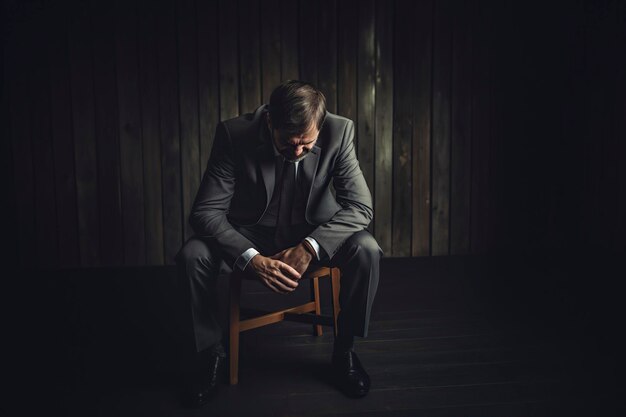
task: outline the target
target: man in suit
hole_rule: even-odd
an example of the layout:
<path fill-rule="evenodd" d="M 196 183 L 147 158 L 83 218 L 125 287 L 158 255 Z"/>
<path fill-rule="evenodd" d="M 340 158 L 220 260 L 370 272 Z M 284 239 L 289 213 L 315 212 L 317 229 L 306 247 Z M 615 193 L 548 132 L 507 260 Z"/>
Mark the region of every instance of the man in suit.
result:
<path fill-rule="evenodd" d="M 222 260 L 233 269 L 240 269 L 275 292 L 288 294 L 298 286 L 298 280 L 311 263 L 341 267 L 340 311 L 332 359 L 334 377 L 343 393 L 353 397 L 361 397 L 369 393 L 370 381 L 353 348 L 354 336 L 367 336 L 371 308 L 378 284 L 381 249 L 366 228 L 373 216 L 371 195 L 358 164 L 354 147 L 354 123 L 349 119 L 327 112 L 324 95 L 312 84 L 288 80 L 273 91 L 269 105 L 260 106 L 255 112 L 221 122 L 217 127 L 212 152 L 189 218 L 195 235 L 186 242 L 175 258 L 181 274 L 190 283 L 193 325 L 198 359 L 209 371 L 203 371 L 189 393 L 191 405 L 202 405 L 213 394 L 217 386 L 218 370 L 226 358 L 221 343 L 222 331 L 216 318 L 216 280 Z"/>

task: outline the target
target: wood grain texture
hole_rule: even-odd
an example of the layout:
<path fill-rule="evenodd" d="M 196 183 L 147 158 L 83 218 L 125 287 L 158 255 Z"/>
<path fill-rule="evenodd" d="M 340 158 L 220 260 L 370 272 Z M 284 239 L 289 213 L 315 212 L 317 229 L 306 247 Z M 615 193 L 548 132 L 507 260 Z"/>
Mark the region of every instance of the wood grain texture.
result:
<path fill-rule="evenodd" d="M 259 26 L 260 4 L 258 0 L 249 0 L 239 4 L 238 14 L 239 18 L 240 46 L 239 50 L 240 62 L 240 78 L 239 82 L 241 90 L 240 95 L 240 109 L 242 114 L 253 112 L 261 103 L 261 81 L 260 70 L 261 66 L 260 57 L 260 30 Z"/>
<path fill-rule="evenodd" d="M 30 84 L 30 96 L 32 100 L 31 115 L 32 148 L 33 152 L 32 158 L 35 176 L 35 233 L 36 237 L 34 244 L 35 264 L 41 266 L 54 267 L 58 266 L 58 241 L 56 237 L 57 222 L 56 209 L 54 171 L 53 146 L 51 134 L 51 121 L 49 64 L 46 52 L 42 45 L 33 37 L 34 42 L 31 47 L 33 56 L 32 77 Z M 45 28 L 49 27 L 48 21 L 42 20 L 37 23 Z"/>
<path fill-rule="evenodd" d="M 239 69 L 238 51 L 239 43 L 237 27 L 237 2 L 228 0 L 220 0 L 218 8 L 219 12 L 219 60 L 220 66 L 219 70 L 220 100 L 220 120 L 225 120 L 235 117 L 240 114 L 239 99 L 240 95 L 239 84 Z"/>
<path fill-rule="evenodd" d="M 392 6 L 380 0 L 376 2 L 376 86 L 375 109 L 375 163 L 374 204 L 375 222 L 374 235 L 384 253 L 392 253 L 393 178 L 393 116 L 394 112 L 393 103 L 393 87 L 394 83 L 393 74 L 393 28 L 385 22 L 392 21 L 394 11 Z"/>
<path fill-rule="evenodd" d="M 141 122 L 140 103 L 138 81 L 137 26 L 137 13 L 135 0 L 130 2 L 118 0 L 116 4 L 117 25 L 116 36 L 118 107 L 119 114 L 118 118 L 120 143 L 120 167 L 122 183 L 122 208 L 124 227 L 124 264 L 129 265 L 141 265 L 145 263 L 145 221 L 143 179 L 143 164 Z"/>
<path fill-rule="evenodd" d="M 450 192 L 450 253 L 454 255 L 469 253 L 470 247 L 471 158 L 471 99 L 472 93 L 471 75 L 472 51 L 470 23 L 465 17 L 470 11 L 468 3 L 462 3 L 453 10 L 452 23 L 452 45 L 451 112 L 451 146 L 450 173 L 451 177 Z"/>
<path fill-rule="evenodd" d="M 117 77 L 116 40 L 116 30 L 119 34 L 120 29 L 116 27 L 116 15 L 115 4 L 98 3 L 94 8 L 93 26 L 94 30 L 93 44 L 95 116 L 95 133 L 97 148 L 99 189 L 101 260 L 104 265 L 120 265 L 124 263 L 126 242 L 125 237 L 125 230 L 133 230 L 132 226 L 124 229 L 122 203 L 122 181 L 131 180 L 132 173 L 121 178 L 121 162 L 123 154 L 119 138 L 118 97 L 117 87 L 120 81 L 124 85 L 123 77 Z M 134 213 L 125 213 L 127 222 Z M 130 103 L 126 108 L 134 107 L 136 103 Z M 139 149 L 134 155 L 142 157 Z"/>
<path fill-rule="evenodd" d="M 191 211 L 192 204 L 200 184 L 201 175 L 200 160 L 200 147 L 198 101 L 198 76 L 196 10 L 195 1 L 191 0 L 177 1 L 178 55 L 180 140 L 182 189 L 183 205 L 182 209 L 184 218 L 187 219 Z M 184 240 L 192 236 L 193 232 L 188 221 L 184 221 Z"/>
<path fill-rule="evenodd" d="M 393 136 L 394 140 L 393 153 L 393 209 L 392 232 L 392 251 L 394 256 L 410 256 L 411 250 L 411 183 L 412 179 L 411 168 L 413 123 L 412 100 L 412 94 L 413 76 L 410 65 L 410 52 L 403 40 L 410 37 L 412 29 L 411 11 L 412 2 L 403 0 L 395 2 L 394 25 L 394 61 L 405 63 L 401 65 L 394 65 L 394 113 Z"/>
<path fill-rule="evenodd" d="M 450 78 L 451 74 L 451 6 L 450 1 L 439 1 L 434 3 L 433 34 L 433 109 L 432 142 L 432 255 L 449 255 L 450 247 L 450 162 L 451 118 Z"/>
<path fill-rule="evenodd" d="M 214 136 L 219 119 L 220 102 L 219 95 L 219 51 L 217 2 L 197 2 L 198 54 L 198 98 L 200 141 L 200 168 L 203 174 L 213 145 Z"/>
<path fill-rule="evenodd" d="M 353 17 L 356 10 L 358 10 L 356 0 L 338 1 L 338 19 L 342 24 L 338 25 L 337 32 L 338 41 L 337 48 L 338 60 L 337 93 L 338 97 L 337 108 L 337 113 L 352 120 L 358 125 L 357 116 L 357 59 L 358 55 L 357 51 L 358 39 L 358 20 Z"/>
<path fill-rule="evenodd" d="M 358 76 L 357 87 L 357 93 L 358 101 L 357 105 L 358 113 L 356 131 L 356 142 L 357 154 L 360 166 L 369 188 L 375 193 L 374 187 L 375 137 L 375 87 L 376 67 L 375 44 L 375 9 L 373 0 L 369 0 L 359 3 L 358 51 L 357 72 Z M 373 230 L 375 224 L 370 224 L 369 229 Z"/>
<path fill-rule="evenodd" d="M 262 35 L 260 40 L 261 54 L 262 99 L 262 103 L 269 103 L 271 93 L 276 86 L 280 84 L 281 80 L 281 33 L 280 14 L 275 11 L 279 9 L 280 4 L 280 0 L 266 0 L 260 10 L 260 27 Z"/>
<path fill-rule="evenodd" d="M 337 62 L 338 58 L 337 53 L 337 0 L 324 0 L 317 3 L 319 8 L 318 21 L 318 50 L 317 54 L 319 62 L 318 67 L 318 75 L 317 86 L 324 94 L 326 98 L 328 112 L 337 113 Z"/>
<path fill-rule="evenodd" d="M 293 0 L 280 0 L 280 10 L 276 12 L 280 14 L 281 40 L 281 81 L 292 80 L 298 79 L 303 76 L 299 72 L 299 64 L 298 59 L 299 55 L 298 46 L 298 35 L 299 31 L 298 26 L 298 19 L 299 11 L 298 2 Z"/>
<path fill-rule="evenodd" d="M 217 21 L 217 5 L 213 2 L 197 2 L 198 52 L 198 97 L 200 140 L 200 165 L 202 172 L 209 158 L 213 142 L 213 138 L 219 119 L 219 63 Z"/>
<path fill-rule="evenodd" d="M 156 13 L 149 0 L 139 0 L 139 9 L 146 11 L 138 16 L 139 87 L 140 98 L 144 188 L 146 263 L 150 265 L 159 265 L 164 263 L 163 228 L 162 173 L 159 124 L 158 77 L 158 62 L 156 36 Z"/>
<path fill-rule="evenodd" d="M 415 3 L 415 12 L 416 20 L 412 38 L 411 60 L 414 64 L 414 80 L 413 84 L 414 114 L 412 152 L 412 243 L 411 256 L 430 256 L 431 242 L 431 168 L 432 74 L 432 1 L 428 0 Z"/>
<path fill-rule="evenodd" d="M 313 0 L 298 0 L 299 7 L 298 11 L 299 15 L 298 35 L 299 43 L 298 47 L 299 57 L 299 78 L 304 81 L 318 85 L 318 66 L 320 63 L 320 58 L 318 54 L 318 34 L 319 30 L 318 26 L 320 10 L 320 2 Z"/>
<path fill-rule="evenodd" d="M 86 5 L 72 9 L 69 38 L 70 48 L 70 63 L 72 102 L 72 112 L 76 176 L 78 219 L 79 242 L 81 265 L 86 266 L 95 266 L 100 264 L 100 244 L 99 199 L 96 138 L 95 133 L 95 102 L 93 84 L 92 25 L 90 12 Z"/>
<path fill-rule="evenodd" d="M 471 172 L 471 190 L 472 196 L 471 205 L 470 244 L 472 253 L 484 253 L 487 247 L 486 229 L 484 225 L 489 217 L 490 203 L 488 196 L 488 182 L 489 168 L 488 164 L 489 140 L 489 112 L 490 99 L 489 95 L 490 75 L 490 70 L 487 41 L 488 35 L 486 24 L 487 19 L 485 7 L 474 7 L 473 12 L 476 24 L 474 32 L 475 38 L 474 54 L 475 58 L 472 70 L 472 84 L 476 93 L 472 96 L 472 106 L 471 129 L 472 133 L 471 154 L 472 165 Z"/>
<path fill-rule="evenodd" d="M 62 7 L 57 16 L 60 23 L 51 33 L 50 43 L 48 45 L 48 58 L 50 65 L 50 85 L 51 132 L 53 144 L 55 191 L 55 196 L 57 211 L 57 237 L 59 248 L 59 265 L 71 267 L 76 267 L 80 265 L 78 242 L 76 190 L 76 176 L 74 166 L 74 143 L 72 133 L 72 105 L 71 98 L 68 43 L 68 33 L 69 13 Z"/>
<path fill-rule="evenodd" d="M 187 219 L 183 213 L 182 204 L 179 126 L 179 104 L 177 62 L 176 25 L 176 11 L 172 4 L 164 3 L 157 10 L 157 26 L 158 60 L 160 129 L 162 166 L 163 217 L 164 237 L 164 252 L 166 264 L 173 264 L 175 255 L 183 244 L 183 224 Z"/>

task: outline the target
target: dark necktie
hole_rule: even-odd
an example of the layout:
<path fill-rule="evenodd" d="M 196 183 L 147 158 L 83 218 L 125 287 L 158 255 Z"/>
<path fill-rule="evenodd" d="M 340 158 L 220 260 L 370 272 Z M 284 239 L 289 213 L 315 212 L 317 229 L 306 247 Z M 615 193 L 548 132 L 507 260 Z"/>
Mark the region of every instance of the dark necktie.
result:
<path fill-rule="evenodd" d="M 280 250 L 290 243 L 289 235 L 292 224 L 292 214 L 295 191 L 295 163 L 287 161 L 285 161 L 282 172 L 281 181 L 281 191 L 275 236 L 275 241 Z"/>

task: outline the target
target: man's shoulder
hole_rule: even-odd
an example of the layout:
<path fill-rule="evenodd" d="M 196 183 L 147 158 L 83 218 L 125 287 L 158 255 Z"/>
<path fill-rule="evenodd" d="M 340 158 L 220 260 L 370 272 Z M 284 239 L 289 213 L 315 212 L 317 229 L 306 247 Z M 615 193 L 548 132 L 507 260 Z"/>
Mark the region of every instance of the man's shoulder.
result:
<path fill-rule="evenodd" d="M 260 124 L 264 115 L 267 111 L 267 105 L 260 106 L 252 112 L 243 114 L 236 117 L 224 120 L 221 122 L 225 127 L 232 139 L 241 139 L 252 136 L 253 137 L 258 134 Z"/>
<path fill-rule="evenodd" d="M 326 116 L 324 120 L 324 127 L 328 127 L 334 129 L 340 128 L 341 129 L 345 129 L 346 125 L 355 123 L 346 117 L 341 116 L 337 114 L 329 112 L 326 112 Z"/>
<path fill-rule="evenodd" d="M 341 126 L 345 127 L 345 125 L 349 123 L 353 123 L 353 121 L 347 117 L 341 116 L 327 111 L 324 123 L 329 123 L 333 125 Z"/>
<path fill-rule="evenodd" d="M 354 123 L 351 119 L 335 114 L 327 112 L 318 141 L 318 145 L 330 152 L 338 150 L 342 145 L 344 137 L 349 128 Z"/>

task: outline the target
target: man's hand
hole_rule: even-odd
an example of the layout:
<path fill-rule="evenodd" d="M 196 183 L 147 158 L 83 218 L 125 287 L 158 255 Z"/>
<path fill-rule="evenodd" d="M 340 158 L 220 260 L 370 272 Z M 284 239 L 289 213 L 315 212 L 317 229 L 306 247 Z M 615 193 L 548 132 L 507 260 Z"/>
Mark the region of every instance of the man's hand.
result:
<path fill-rule="evenodd" d="M 245 268 L 245 272 L 256 277 L 267 287 L 276 292 L 285 294 L 294 290 L 298 285 L 298 281 L 301 275 L 298 271 L 283 261 L 266 257 L 259 254 L 253 257 Z"/>
<path fill-rule="evenodd" d="M 279 260 L 292 267 L 297 271 L 300 275 L 304 273 L 308 267 L 313 257 L 312 253 L 307 250 L 304 243 L 300 243 L 297 246 L 286 249 L 270 257 L 273 259 Z"/>

